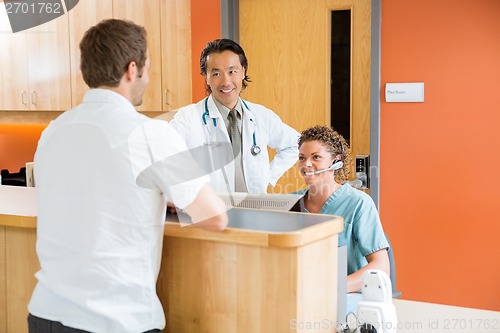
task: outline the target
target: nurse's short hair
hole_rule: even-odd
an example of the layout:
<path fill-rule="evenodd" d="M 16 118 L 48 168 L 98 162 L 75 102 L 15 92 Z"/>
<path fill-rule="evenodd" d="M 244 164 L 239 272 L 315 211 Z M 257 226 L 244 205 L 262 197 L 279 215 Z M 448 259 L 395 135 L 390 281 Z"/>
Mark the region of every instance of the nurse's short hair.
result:
<path fill-rule="evenodd" d="M 81 59 L 81 63 L 80 67 L 85 83 L 91 88 L 96 88 L 102 86 L 113 87 L 117 87 L 131 62 L 135 62 L 139 73 L 141 76 L 147 57 L 147 42 L 146 38 L 147 34 L 145 29 L 130 21 L 114 19 L 106 19 L 87 30 L 80 43 Z"/>
<path fill-rule="evenodd" d="M 248 61 L 246 57 L 245 53 L 243 49 L 239 44 L 234 41 L 230 39 L 216 39 L 206 44 L 205 48 L 203 50 L 200 57 L 200 74 L 206 77 L 207 71 L 207 58 L 210 54 L 215 53 L 221 53 L 225 51 L 230 51 L 238 55 L 241 65 L 245 71 L 245 76 L 242 83 L 242 89 L 246 88 L 249 82 L 251 82 L 250 78 L 247 74 L 248 66 Z M 205 83 L 207 93 L 211 94 L 211 87 Z"/>
<path fill-rule="evenodd" d="M 298 141 L 298 148 L 300 148 L 304 142 L 317 141 L 324 145 L 329 153 L 334 157 L 340 155 L 344 166 L 335 172 L 335 178 L 338 183 L 343 183 L 349 180 L 352 159 L 351 156 L 351 151 L 349 146 L 344 137 L 331 127 L 323 125 L 318 125 L 305 129 L 301 134 Z"/>

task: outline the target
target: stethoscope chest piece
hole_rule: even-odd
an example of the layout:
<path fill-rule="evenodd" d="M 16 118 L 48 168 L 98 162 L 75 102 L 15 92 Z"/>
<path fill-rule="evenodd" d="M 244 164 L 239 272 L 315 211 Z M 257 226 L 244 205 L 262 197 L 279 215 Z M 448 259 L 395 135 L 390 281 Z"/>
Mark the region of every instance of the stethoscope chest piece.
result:
<path fill-rule="evenodd" d="M 261 152 L 261 148 L 257 145 L 256 135 L 255 130 L 252 136 L 253 138 L 253 144 L 250 149 L 251 153 L 253 156 L 257 156 Z M 252 122 L 254 121 L 252 120 L 251 120 Z"/>
<path fill-rule="evenodd" d="M 251 148 L 250 151 L 251 149 L 251 154 L 254 156 L 258 155 L 259 153 L 260 155 L 261 150 L 262 149 L 258 146 L 254 144 Z"/>

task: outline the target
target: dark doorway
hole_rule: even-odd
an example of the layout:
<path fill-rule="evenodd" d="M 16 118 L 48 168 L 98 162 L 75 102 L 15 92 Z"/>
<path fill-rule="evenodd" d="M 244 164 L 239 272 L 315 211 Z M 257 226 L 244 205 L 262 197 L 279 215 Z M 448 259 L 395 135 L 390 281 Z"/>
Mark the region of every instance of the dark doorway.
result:
<path fill-rule="evenodd" d="M 350 143 L 351 115 L 351 21 L 351 10 L 337 10 L 332 12 L 331 23 L 331 119 L 331 126 L 335 129 Z"/>

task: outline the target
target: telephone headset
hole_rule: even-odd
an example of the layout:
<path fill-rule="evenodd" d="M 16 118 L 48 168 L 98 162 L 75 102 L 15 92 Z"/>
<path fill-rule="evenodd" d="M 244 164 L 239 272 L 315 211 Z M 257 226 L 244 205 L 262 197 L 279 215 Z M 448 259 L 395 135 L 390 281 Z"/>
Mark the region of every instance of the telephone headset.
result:
<path fill-rule="evenodd" d="M 344 147 L 342 142 L 339 138 L 339 142 L 341 147 L 341 158 L 340 160 L 336 159 L 333 161 L 332 165 L 328 168 L 316 171 L 311 174 L 315 175 L 329 171 L 335 171 L 340 169 L 343 167 L 344 153 Z"/>

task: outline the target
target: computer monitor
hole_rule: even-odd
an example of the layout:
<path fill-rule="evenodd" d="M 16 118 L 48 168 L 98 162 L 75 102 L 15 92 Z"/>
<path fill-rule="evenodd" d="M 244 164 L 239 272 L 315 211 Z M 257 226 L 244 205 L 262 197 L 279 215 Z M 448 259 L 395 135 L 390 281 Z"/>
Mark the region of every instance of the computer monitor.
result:
<path fill-rule="evenodd" d="M 249 208 L 254 209 L 279 210 L 280 211 L 303 211 L 303 194 L 253 194 L 241 192 L 234 192 L 232 193 L 218 193 L 219 197 L 223 200 L 227 207 Z"/>

